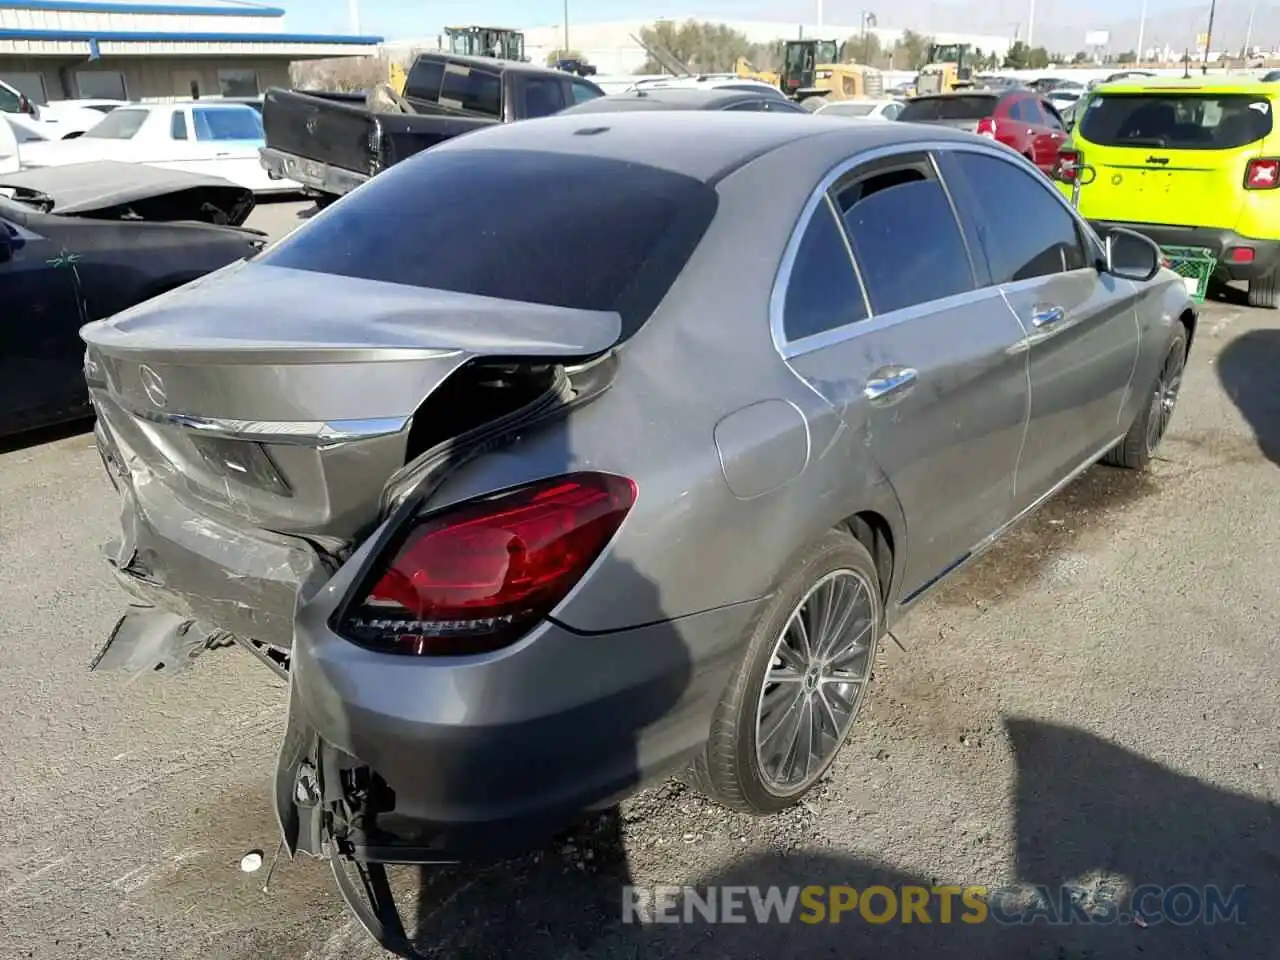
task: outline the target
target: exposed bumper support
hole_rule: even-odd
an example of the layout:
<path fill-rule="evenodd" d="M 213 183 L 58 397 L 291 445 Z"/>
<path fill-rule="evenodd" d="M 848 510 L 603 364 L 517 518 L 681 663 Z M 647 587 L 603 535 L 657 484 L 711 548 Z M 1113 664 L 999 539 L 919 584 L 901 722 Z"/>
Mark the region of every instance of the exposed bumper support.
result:
<path fill-rule="evenodd" d="M 260 151 L 260 162 L 264 169 L 274 177 L 296 181 L 306 188 L 330 195 L 341 196 L 351 191 L 369 179 L 368 175 L 330 165 L 324 162 L 296 156 L 268 147 L 262 147 Z"/>

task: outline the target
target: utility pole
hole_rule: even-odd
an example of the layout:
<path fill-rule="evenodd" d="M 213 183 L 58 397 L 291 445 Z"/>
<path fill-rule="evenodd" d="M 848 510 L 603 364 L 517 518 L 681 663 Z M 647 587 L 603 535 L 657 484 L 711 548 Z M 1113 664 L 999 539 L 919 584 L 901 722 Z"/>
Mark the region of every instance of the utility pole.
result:
<path fill-rule="evenodd" d="M 359 0 L 349 0 L 349 27 L 352 35 L 360 36 L 360 19 Z"/>
<path fill-rule="evenodd" d="M 1252 0 L 1250 7 L 1241 59 L 1247 61 L 1251 46 L 1252 32 L 1254 24 L 1256 9 L 1256 0 Z"/>
<path fill-rule="evenodd" d="M 817 0 L 817 26 L 821 29 L 824 25 L 824 4 L 823 0 Z"/>
<path fill-rule="evenodd" d="M 1145 23 L 1148 5 L 1148 0 L 1143 0 L 1141 10 L 1136 53 L 1136 67 L 1141 67 L 1144 56 L 1144 45 Z"/>
<path fill-rule="evenodd" d="M 1035 17 L 1035 0 L 1030 0 L 1028 19 L 1028 26 L 1026 42 L 1026 46 L 1030 49 L 1033 43 L 1033 36 Z"/>
<path fill-rule="evenodd" d="M 1202 74 L 1207 74 L 1209 59 L 1212 43 L 1212 33 L 1216 7 L 1216 0 L 1211 0 L 1208 23 L 1206 34 L 1205 48 L 1202 65 Z"/>
<path fill-rule="evenodd" d="M 563 9 L 563 55 L 567 56 L 570 50 L 569 43 L 569 5 L 568 0 L 564 0 Z"/>

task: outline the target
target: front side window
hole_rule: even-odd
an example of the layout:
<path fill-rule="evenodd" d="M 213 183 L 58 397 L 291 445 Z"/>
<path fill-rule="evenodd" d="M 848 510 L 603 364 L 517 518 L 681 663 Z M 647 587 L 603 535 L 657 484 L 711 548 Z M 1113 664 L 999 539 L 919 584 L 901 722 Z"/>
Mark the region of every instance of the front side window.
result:
<path fill-rule="evenodd" d="M 20 112 L 21 98 L 18 93 L 4 86 L 0 86 L 0 112 L 16 114 Z"/>
<path fill-rule="evenodd" d="M 783 326 L 786 340 L 795 341 L 867 318 L 865 301 L 846 242 L 831 205 L 824 199 L 815 210 L 799 245 L 788 280 L 783 310 Z"/>
<path fill-rule="evenodd" d="M 770 96 L 759 101 L 759 109 L 766 112 L 773 112 L 796 113 L 807 114 L 809 111 L 793 102 L 779 97 L 774 97 Z"/>
<path fill-rule="evenodd" d="M 722 109 L 728 111 L 737 111 L 758 112 L 765 107 L 760 100 L 754 99 L 733 102 Z"/>
<path fill-rule="evenodd" d="M 522 78 L 522 97 L 524 109 L 523 118 L 536 118 L 550 116 L 562 110 L 566 105 L 564 93 L 564 85 L 559 77 L 543 77 L 530 76 Z"/>
<path fill-rule="evenodd" d="M 1089 142 L 1103 146 L 1193 150 L 1220 150 L 1237 149 L 1265 138 L 1273 129 L 1273 104 L 1268 97 L 1249 94 L 1200 94 L 1175 92 L 1142 94 L 1096 94 L 1089 99 L 1078 121 L 1080 135 Z"/>
<path fill-rule="evenodd" d="M 313 218 L 257 259 L 267 264 L 340 276 L 577 309 L 619 312 L 626 338 L 643 324 L 678 277 L 715 215 L 717 191 L 702 181 L 659 168 L 620 160 L 563 152 L 446 149 L 425 151 L 384 171 L 337 204 Z M 600 224 L 626 225 L 601 231 Z"/>
<path fill-rule="evenodd" d="M 873 313 L 881 314 L 956 295 L 974 289 L 974 279 L 965 242 L 942 185 L 932 177 L 924 165 L 908 164 L 858 178 L 839 192 L 837 200 Z"/>
<path fill-rule="evenodd" d="M 441 105 L 494 117 L 501 116 L 501 78 L 495 74 L 470 68 L 464 65 L 451 63 L 445 69 L 438 101 Z"/>
<path fill-rule="evenodd" d="M 1010 283 L 1080 269 L 1088 263 L 1074 217 L 1054 195 L 1051 182 L 1008 161 L 993 156 L 965 151 L 941 151 L 938 159 L 958 207 L 967 232 L 988 267 L 992 284 Z M 1017 211 L 1017 216 L 1008 216 L 1005 211 Z"/>
<path fill-rule="evenodd" d="M 411 68 L 405 83 L 405 97 L 433 102 L 438 100 L 443 80 L 444 64 L 438 60 L 425 58 L 417 60 Z"/>
<path fill-rule="evenodd" d="M 141 128 L 149 115 L 149 111 L 145 109 L 128 109 L 120 108 L 108 114 L 98 123 L 83 134 L 84 138 L 94 138 L 124 140 L 133 138 Z"/>
<path fill-rule="evenodd" d="M 255 141 L 264 139 L 264 132 L 261 115 L 250 107 L 203 108 L 197 107 L 191 111 L 197 140 L 204 141 Z"/>

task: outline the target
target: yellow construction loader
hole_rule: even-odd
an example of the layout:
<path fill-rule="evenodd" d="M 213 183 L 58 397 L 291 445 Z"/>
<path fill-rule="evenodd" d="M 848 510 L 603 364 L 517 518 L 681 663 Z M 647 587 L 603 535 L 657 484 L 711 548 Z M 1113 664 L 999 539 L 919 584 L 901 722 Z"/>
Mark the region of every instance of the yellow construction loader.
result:
<path fill-rule="evenodd" d="M 921 68 L 916 84 L 916 93 L 920 95 L 943 92 L 973 86 L 973 70 L 971 48 L 970 44 L 935 44 L 930 47 L 928 62 Z"/>
<path fill-rule="evenodd" d="M 736 60 L 734 71 L 739 78 L 755 80 L 767 83 L 778 88 L 780 82 L 779 74 L 775 71 L 769 71 L 759 70 L 744 57 L 739 56 Z"/>

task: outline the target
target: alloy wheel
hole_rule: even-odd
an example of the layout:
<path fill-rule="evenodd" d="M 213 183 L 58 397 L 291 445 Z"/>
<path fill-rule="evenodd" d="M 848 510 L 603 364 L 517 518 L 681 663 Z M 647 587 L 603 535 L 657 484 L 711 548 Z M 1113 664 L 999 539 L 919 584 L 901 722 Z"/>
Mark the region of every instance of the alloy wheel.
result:
<path fill-rule="evenodd" d="M 880 606 L 870 584 L 855 570 L 841 569 L 827 574 L 812 586 L 793 610 L 777 641 L 762 685 L 756 716 L 756 754 L 762 783 L 770 793 L 786 797 L 801 792 L 822 774 L 847 737 L 863 699 L 870 678 Z"/>
<path fill-rule="evenodd" d="M 1153 394 L 1147 424 L 1146 447 L 1149 455 L 1154 452 L 1165 435 L 1174 412 L 1185 365 L 1185 353 L 1179 342 L 1169 353 L 1158 377 Z"/>

